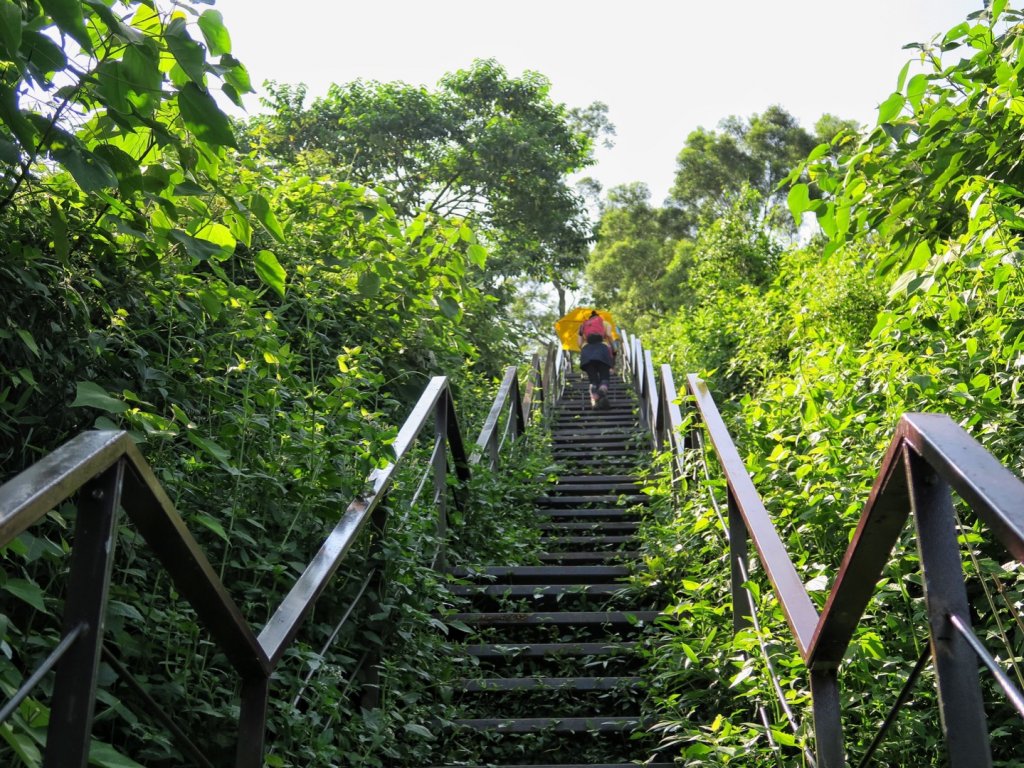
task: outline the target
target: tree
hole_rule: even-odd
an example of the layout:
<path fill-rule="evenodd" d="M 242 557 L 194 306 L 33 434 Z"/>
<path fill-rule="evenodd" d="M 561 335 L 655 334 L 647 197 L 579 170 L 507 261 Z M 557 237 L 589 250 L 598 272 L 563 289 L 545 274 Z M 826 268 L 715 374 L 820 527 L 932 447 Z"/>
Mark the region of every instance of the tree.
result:
<path fill-rule="evenodd" d="M 567 176 L 592 164 L 594 141 L 613 132 L 603 103 L 574 111 L 550 99 L 548 79 L 532 71 L 514 79 L 494 60 L 483 60 L 442 78 L 436 90 L 404 84 L 359 81 L 332 86 L 326 96 L 305 107 L 305 88 L 271 85 L 269 104 L 275 112 L 250 122 L 247 133 L 284 161 L 319 168 L 345 168 L 353 181 L 378 186 L 403 218 L 425 208 L 441 216 L 462 216 L 484 232 L 490 244 L 500 249 L 501 258 L 492 260 L 492 268 L 502 275 L 523 275 L 551 279 L 555 273 L 582 262 L 592 232 L 582 197 L 568 184 Z"/>
<path fill-rule="evenodd" d="M 665 295 L 662 281 L 672 260 L 679 233 L 679 223 L 676 210 L 655 208 L 650 203 L 650 191 L 644 183 L 636 182 L 610 188 L 597 231 L 597 240 L 587 265 L 586 276 L 596 302 L 611 309 L 624 321 L 632 322 L 643 316 L 661 312 L 673 302 Z"/>
<path fill-rule="evenodd" d="M 785 202 L 785 190 L 778 190 L 779 183 L 788 176 L 792 168 L 804 160 L 819 141 L 799 125 L 795 118 L 780 106 L 771 106 L 763 113 L 744 119 L 733 116 L 725 119 L 719 124 L 720 132 L 699 128 L 688 136 L 684 147 L 678 155 L 675 181 L 670 193 L 670 204 L 682 211 L 690 228 L 695 227 L 700 217 L 713 213 L 722 213 L 727 207 L 727 198 L 746 184 L 761 195 L 763 202 L 762 218 L 776 225 L 781 223 L 774 214 Z"/>

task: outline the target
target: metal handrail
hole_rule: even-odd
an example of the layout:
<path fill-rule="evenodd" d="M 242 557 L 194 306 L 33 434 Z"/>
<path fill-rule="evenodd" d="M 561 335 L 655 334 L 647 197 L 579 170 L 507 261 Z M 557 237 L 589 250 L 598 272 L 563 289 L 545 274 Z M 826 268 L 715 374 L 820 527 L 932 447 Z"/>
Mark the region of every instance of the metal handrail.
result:
<path fill-rule="evenodd" d="M 707 432 L 728 488 L 729 539 L 735 629 L 749 624 L 749 604 L 743 595 L 747 540 L 751 539 L 810 677 L 817 758 L 820 768 L 841 768 L 845 763 L 837 670 L 908 518 L 913 514 L 923 575 L 942 722 L 951 768 L 981 768 L 991 765 L 991 753 L 977 669 L 979 659 L 990 668 L 1015 708 L 1024 707 L 1024 699 L 972 632 L 951 494 L 955 491 L 1018 561 L 1024 561 L 1024 483 L 947 416 L 938 414 L 905 414 L 900 420 L 820 617 L 776 530 L 704 382 L 691 373 L 685 386 L 695 416 Z M 641 401 L 640 410 L 656 445 L 669 447 L 676 475 L 684 476 L 687 447 L 695 447 L 692 437 L 682 433 L 683 420 L 670 367 L 663 364 L 658 385 L 654 386 L 650 355 L 636 337 L 626 336 L 630 344 L 629 373 Z"/>
<path fill-rule="evenodd" d="M 419 435 L 433 422 L 434 448 L 431 457 L 441 542 L 446 529 L 446 496 L 449 472 L 453 472 L 460 490 L 470 478 L 471 462 L 466 455 L 447 376 L 432 378 L 393 442 L 394 461 L 368 475 L 365 491 L 350 503 L 333 529 L 257 637 L 127 432 L 85 431 L 0 487 L 0 547 L 5 546 L 61 503 L 77 494 L 78 507 L 61 642 L 43 667 L 56 666 L 44 768 L 87 765 L 105 610 L 112 565 L 118 512 L 123 508 L 170 576 L 177 590 L 191 605 L 241 680 L 239 728 L 235 761 L 236 768 L 258 768 L 263 762 L 270 677 L 320 596 L 370 521 L 376 530 L 383 530 L 384 500 L 401 466 L 408 460 Z M 549 393 L 558 383 L 557 359 L 548 353 L 553 365 L 541 371 L 538 355 L 531 363 L 526 408 L 520 396 L 515 367 L 508 369 L 490 415 L 510 411 L 515 438 L 525 433 L 524 415 L 555 400 Z M 477 446 L 491 448 L 498 420 L 489 417 Z M 15 695 L 23 698 L 32 688 L 27 684 Z M 31 677 L 36 683 L 47 670 L 43 668 Z M 454 504 L 462 504 L 461 491 L 455 490 Z M 18 702 L 9 702 L 3 711 L 12 711 Z M 436 562 L 444 563 L 443 549 Z"/>

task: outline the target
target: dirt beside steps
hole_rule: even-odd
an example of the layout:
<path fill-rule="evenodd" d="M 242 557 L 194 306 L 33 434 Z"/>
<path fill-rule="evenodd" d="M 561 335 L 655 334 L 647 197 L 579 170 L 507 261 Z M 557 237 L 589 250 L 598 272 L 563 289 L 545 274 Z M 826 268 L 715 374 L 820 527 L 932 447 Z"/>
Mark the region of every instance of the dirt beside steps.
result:
<path fill-rule="evenodd" d="M 636 476 L 637 467 L 649 461 L 649 441 L 640 430 L 633 395 L 622 381 L 613 379 L 608 410 L 591 410 L 585 381 L 573 377 L 555 411 L 552 427 L 553 454 L 560 470 L 558 478 L 537 501 L 536 510 L 544 550 L 540 565 L 517 566 L 496 565 L 472 571 L 460 568 L 452 573 L 460 582 L 451 590 L 469 600 L 470 610 L 448 617 L 471 627 L 464 651 L 474 662 L 454 685 L 462 716 L 444 737 L 445 766 L 493 766 L 500 768 L 623 768 L 651 758 L 655 742 L 643 733 L 644 682 L 635 650 L 658 613 L 655 598 L 625 583 L 637 555 L 634 538 L 645 499 Z M 670 767 L 671 759 L 663 757 L 652 766 Z"/>

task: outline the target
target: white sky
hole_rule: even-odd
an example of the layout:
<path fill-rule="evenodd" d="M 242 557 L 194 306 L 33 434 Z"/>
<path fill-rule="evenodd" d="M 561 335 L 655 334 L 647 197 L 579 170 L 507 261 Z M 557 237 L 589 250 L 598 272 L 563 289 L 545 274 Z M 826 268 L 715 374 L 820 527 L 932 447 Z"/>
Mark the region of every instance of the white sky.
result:
<path fill-rule="evenodd" d="M 640 180 L 650 185 L 655 203 L 660 203 L 672 182 L 676 156 L 689 132 L 701 125 L 712 129 L 726 115 L 748 116 L 773 104 L 783 105 L 809 130 L 824 111 L 874 125 L 876 107 L 893 91 L 899 70 L 913 52 L 901 50 L 905 43 L 931 40 L 982 7 L 982 0 L 637 0 L 626 2 L 604 0 L 521 0 L 499 3 L 488 0 L 377 0 L 216 0 L 233 40 L 234 54 L 246 64 L 256 84 L 268 79 L 284 83 L 307 83 L 311 97 L 322 95 L 330 83 L 362 79 L 434 85 L 443 73 L 468 66 L 475 58 L 495 58 L 514 76 L 529 68 L 550 78 L 553 98 L 574 107 L 604 101 L 618 132 L 614 149 L 598 151 L 598 164 L 587 171 L 605 186 Z M 255 98 L 250 97 L 250 112 L 259 109 Z"/>

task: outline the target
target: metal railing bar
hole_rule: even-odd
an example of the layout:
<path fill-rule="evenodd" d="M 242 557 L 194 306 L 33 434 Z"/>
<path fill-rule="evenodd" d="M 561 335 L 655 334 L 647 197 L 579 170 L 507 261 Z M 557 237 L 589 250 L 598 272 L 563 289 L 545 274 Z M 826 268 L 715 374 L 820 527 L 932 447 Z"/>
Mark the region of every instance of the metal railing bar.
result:
<path fill-rule="evenodd" d="M 910 497 L 906 474 L 903 464 L 904 442 L 902 435 L 897 431 L 888 448 L 828 596 L 805 660 L 811 669 L 836 668 L 841 663 L 861 616 L 874 595 L 877 583 L 910 514 Z"/>
<path fill-rule="evenodd" d="M 751 590 L 745 587 L 748 595 L 751 599 L 747 600 L 750 611 L 751 625 L 756 635 L 761 652 L 765 662 L 767 673 L 773 687 L 776 697 L 794 735 L 799 737 L 799 725 L 793 712 L 789 706 L 779 681 L 778 674 L 771 659 L 762 635 L 758 614 Z M 741 557 L 736 560 L 745 584 L 750 580 L 748 569 Z M 802 750 L 810 768 L 816 767 L 816 761 L 805 746 Z"/>
<path fill-rule="evenodd" d="M 492 433 L 496 431 L 502 413 L 506 406 L 513 384 L 513 380 L 517 375 L 517 370 L 515 366 L 507 366 L 501 385 L 475 444 L 475 448 L 470 458 L 470 463 L 475 464 L 479 462 L 488 445 Z"/>
<path fill-rule="evenodd" d="M 318 597 L 324 590 L 381 499 L 381 490 L 393 474 L 396 464 L 391 464 L 383 470 L 378 470 L 374 490 L 369 497 L 359 497 L 351 502 L 333 530 L 260 633 L 258 639 L 272 666 L 276 665 L 282 656 Z"/>
<path fill-rule="evenodd" d="M 104 644 L 101 649 L 104 661 L 110 665 L 118 676 L 141 698 L 147 712 L 153 717 L 171 733 L 180 749 L 191 757 L 196 763 L 204 768 L 215 768 L 212 764 L 187 735 L 167 713 L 165 707 L 161 706 Z"/>
<path fill-rule="evenodd" d="M 905 428 L 907 441 L 971 507 L 976 515 L 983 520 L 1010 553 L 1019 560 L 1024 561 L 1024 506 L 1020 503 L 1024 494 L 1024 483 L 950 418 L 941 414 L 913 413 L 903 415 L 900 426 Z"/>
<path fill-rule="evenodd" d="M 318 656 L 323 657 L 336 638 L 354 610 L 361 600 L 366 590 L 379 571 L 376 569 L 371 569 L 344 613 L 319 651 Z M 296 708 L 311 679 L 320 668 L 310 670 L 304 678 L 301 685 L 292 702 L 292 709 Z"/>
<path fill-rule="evenodd" d="M 727 544 L 730 535 L 728 525 L 723 515 L 719 504 L 715 496 L 711 487 L 712 480 L 706 458 L 706 452 L 707 450 L 702 433 L 698 431 L 697 438 L 702 458 L 701 463 L 703 467 L 705 477 L 708 484 L 708 493 L 712 506 L 719 521 Z"/>
<path fill-rule="evenodd" d="M 433 470 L 432 462 L 428 464 L 421 477 L 416 490 L 412 497 L 408 503 L 408 507 L 414 507 L 418 500 L 428 479 L 432 476 Z"/>
<path fill-rule="evenodd" d="M 894 703 L 878 731 L 859 762 L 857 768 L 866 768 L 869 764 L 875 753 L 884 740 L 885 736 L 895 721 L 899 713 L 909 698 L 911 693 L 931 654 L 930 644 L 926 643 Z"/>
<path fill-rule="evenodd" d="M 766 573 L 772 585 L 802 657 L 806 659 L 818 621 L 818 614 L 757 492 L 704 382 L 695 375 L 688 375 L 689 389 L 695 400 L 718 458 Z"/>
<path fill-rule="evenodd" d="M 1016 687 L 994 657 L 989 652 L 965 622 L 956 613 L 950 613 L 947 618 L 958 632 L 971 647 L 979 658 L 991 672 L 1018 713 L 1024 718 L 1024 695 Z"/>
<path fill-rule="evenodd" d="M 1008 660 L 1012 667 L 1019 684 L 1024 685 L 1024 676 L 1019 665 L 1003 619 L 997 608 L 995 599 L 989 586 L 973 546 L 968 544 L 967 548 L 970 559 L 977 575 L 977 579 L 981 586 L 997 626 L 999 636 L 1008 655 Z M 965 536 L 963 523 L 958 512 L 954 509 L 954 514 L 958 535 Z M 993 578 L 1001 590 L 1002 586 L 997 576 L 993 574 Z M 1008 606 L 1013 614 L 1012 602 L 1006 601 Z"/>
<path fill-rule="evenodd" d="M 388 488 L 399 466 L 447 390 L 447 379 L 443 376 L 435 376 L 431 380 L 394 441 L 395 460 L 382 469 L 374 470 L 368 478 L 372 488 L 367 496 L 359 496 L 352 501 L 334 528 L 257 637 L 272 666 L 277 664 L 321 593 L 326 587 Z M 462 480 L 467 473 L 461 442 L 450 439 L 458 429 L 451 412 L 447 418 L 449 442 L 455 458 L 456 471 Z"/>
<path fill-rule="evenodd" d="M 400 461 L 405 455 L 432 413 L 434 408 L 447 386 L 447 378 L 443 376 L 433 376 L 409 416 L 403 424 L 398 433 L 392 446 L 395 454 L 395 462 Z"/>
<path fill-rule="evenodd" d="M 247 676 L 268 675 L 272 665 L 254 633 L 201 548 L 170 501 L 156 477 L 133 443 L 128 443 L 125 454 L 129 460 L 122 492 L 122 507 L 165 568 L 179 591 L 196 611 L 197 615 L 239 673 Z"/>
<path fill-rule="evenodd" d="M 132 441 L 124 431 L 92 430 L 80 434 L 20 473 L 0 487 L 0 547 L 5 546 L 17 536 L 71 496 L 89 480 L 106 470 L 125 454 Z"/>
<path fill-rule="evenodd" d="M 66 633 L 47 657 L 25 681 L 12 697 L 0 710 L 0 724 L 4 723 L 44 677 L 70 649 L 79 636 L 87 629 L 87 624 L 81 623 L 74 627 L 70 632 Z"/>

